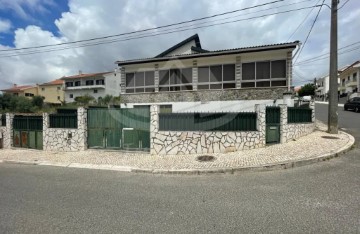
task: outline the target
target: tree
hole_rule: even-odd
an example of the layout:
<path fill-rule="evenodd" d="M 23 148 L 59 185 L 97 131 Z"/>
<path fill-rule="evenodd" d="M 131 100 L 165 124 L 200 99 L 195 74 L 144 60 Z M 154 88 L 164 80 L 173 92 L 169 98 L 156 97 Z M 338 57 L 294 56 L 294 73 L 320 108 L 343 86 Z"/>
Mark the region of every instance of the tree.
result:
<path fill-rule="evenodd" d="M 75 102 L 76 100 L 77 104 L 86 106 L 87 105 L 92 101 L 96 99 L 94 97 L 87 94 L 83 96 L 81 96 L 75 97 Z"/>
<path fill-rule="evenodd" d="M 40 110 L 43 106 L 44 102 L 44 98 L 41 96 L 34 96 L 32 99 L 32 105 L 38 107 Z"/>
<path fill-rule="evenodd" d="M 302 87 L 301 88 L 298 93 L 300 97 L 305 96 L 311 96 L 315 95 L 315 85 L 313 83 L 309 83 L 307 84 L 306 84 Z"/>

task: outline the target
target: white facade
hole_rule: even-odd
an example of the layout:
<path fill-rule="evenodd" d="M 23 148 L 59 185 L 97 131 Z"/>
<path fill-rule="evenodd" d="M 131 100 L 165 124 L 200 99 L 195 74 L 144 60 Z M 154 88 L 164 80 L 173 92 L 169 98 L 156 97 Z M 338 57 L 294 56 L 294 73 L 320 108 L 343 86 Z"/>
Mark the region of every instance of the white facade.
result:
<path fill-rule="evenodd" d="M 328 94 L 329 90 L 329 76 L 325 76 L 325 77 L 320 78 L 316 80 L 317 89 L 316 90 L 316 95 L 321 97 L 325 97 Z"/>
<path fill-rule="evenodd" d="M 68 103 L 74 102 L 76 97 L 87 95 L 89 95 L 97 99 L 100 97 L 103 97 L 107 95 L 118 96 L 120 95 L 120 76 L 112 72 L 108 73 L 100 74 L 83 74 L 76 76 L 62 78 L 65 80 L 65 102 Z"/>
<path fill-rule="evenodd" d="M 355 92 L 359 92 L 360 90 L 360 61 L 357 61 L 342 71 L 341 72 L 339 76 L 339 93 L 342 94 L 346 93 L 347 94 L 351 94 Z"/>

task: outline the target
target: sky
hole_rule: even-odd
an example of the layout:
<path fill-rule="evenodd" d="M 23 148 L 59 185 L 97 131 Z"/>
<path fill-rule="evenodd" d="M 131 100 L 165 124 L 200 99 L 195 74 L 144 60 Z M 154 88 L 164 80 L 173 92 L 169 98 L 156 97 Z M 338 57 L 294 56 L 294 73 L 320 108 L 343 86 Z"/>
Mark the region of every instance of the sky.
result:
<path fill-rule="evenodd" d="M 198 32 L 203 49 L 215 50 L 286 42 L 300 40 L 303 48 L 294 60 L 293 82 L 295 86 L 310 82 L 314 79 L 328 74 L 329 66 L 328 58 L 312 61 L 306 60 L 329 52 L 330 27 L 330 9 L 326 6 L 322 7 L 317 20 L 305 45 L 303 45 L 320 7 L 311 8 L 263 17 L 258 16 L 313 6 L 323 1 L 321 0 L 286 0 L 201 21 L 196 21 L 197 25 L 192 24 L 178 25 L 184 30 L 165 34 L 163 30 L 170 30 L 167 28 L 116 37 L 117 41 L 99 45 L 98 41 L 92 41 L 98 45 L 86 46 L 82 44 L 72 44 L 23 50 L 23 48 L 65 43 L 131 32 L 185 21 L 275 1 L 274 0 L 156 0 L 15 0 L 0 0 L 0 89 L 7 88 L 15 84 L 33 84 L 47 82 L 64 76 L 77 74 L 80 70 L 84 73 L 111 71 L 116 68 L 115 61 L 155 56 L 180 41 Z M 339 48 L 354 44 L 339 51 L 344 53 L 339 55 L 339 68 L 360 59 L 360 43 L 352 44 L 359 41 L 360 21 L 360 0 L 340 0 L 339 6 L 345 5 L 338 11 Z M 200 28 L 197 27 L 237 20 L 236 22 Z M 325 4 L 330 5 L 331 0 L 325 0 Z M 148 36 L 159 33 L 163 35 Z"/>

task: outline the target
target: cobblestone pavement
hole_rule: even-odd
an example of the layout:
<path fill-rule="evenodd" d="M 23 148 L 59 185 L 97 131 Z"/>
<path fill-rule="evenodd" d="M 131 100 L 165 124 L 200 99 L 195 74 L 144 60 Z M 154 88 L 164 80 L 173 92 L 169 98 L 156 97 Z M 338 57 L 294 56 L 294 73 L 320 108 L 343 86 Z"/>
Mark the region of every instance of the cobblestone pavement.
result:
<path fill-rule="evenodd" d="M 234 168 L 247 167 L 254 167 L 291 161 L 308 159 L 329 153 L 335 152 L 343 147 L 351 141 L 351 137 L 345 133 L 341 132 L 337 135 L 338 139 L 327 139 L 322 136 L 335 136 L 329 134 L 324 131 L 326 126 L 321 123 L 317 123 L 317 130 L 309 135 L 285 144 L 279 144 L 268 146 L 264 148 L 221 154 L 208 154 L 216 157 L 216 160 L 209 162 L 200 162 L 195 159 L 200 155 L 168 155 L 158 156 L 142 153 L 129 153 L 116 151 L 94 150 L 89 150 L 77 152 L 49 152 L 34 150 L 16 149 L 0 150 L 0 160 L 7 160 L 16 161 L 65 165 L 73 164 L 100 165 L 104 168 L 108 167 L 117 166 L 128 168 L 148 169 L 152 170 L 157 169 L 163 170 L 200 169 Z"/>

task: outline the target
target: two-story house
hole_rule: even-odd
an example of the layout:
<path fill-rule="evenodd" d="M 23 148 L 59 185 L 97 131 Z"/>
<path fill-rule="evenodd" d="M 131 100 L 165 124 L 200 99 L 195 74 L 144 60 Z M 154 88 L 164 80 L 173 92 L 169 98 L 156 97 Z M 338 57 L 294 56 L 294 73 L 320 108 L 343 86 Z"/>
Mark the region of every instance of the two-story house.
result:
<path fill-rule="evenodd" d="M 352 64 L 341 71 L 340 70 L 339 79 L 340 79 L 339 90 L 340 94 L 351 94 L 356 92 L 360 92 L 359 90 L 360 86 L 360 61 L 357 61 Z"/>
<path fill-rule="evenodd" d="M 255 104 L 279 104 L 283 102 L 283 93 L 292 90 L 292 51 L 297 48 L 299 41 L 287 43 L 218 50 L 210 51 L 202 48 L 199 36 L 195 34 L 156 56 L 151 58 L 117 61 L 121 74 L 122 99 L 128 107 L 156 103 L 175 112 L 194 111 L 234 111 L 253 110 Z"/>
<path fill-rule="evenodd" d="M 29 98 L 33 97 L 38 95 L 38 88 L 37 86 L 29 85 L 23 85 L 19 86 L 16 84 L 14 84 L 12 88 L 1 90 L 3 93 L 10 94 L 17 96 L 23 96 Z"/>
<path fill-rule="evenodd" d="M 97 99 L 106 95 L 119 96 L 120 94 L 120 78 L 116 77 L 116 73 L 112 72 L 107 72 L 86 74 L 80 73 L 77 75 L 69 76 L 60 78 L 65 82 L 65 89 L 64 87 L 65 95 L 65 102 L 69 103 L 74 102 L 76 97 L 80 96 L 89 95 Z"/>
<path fill-rule="evenodd" d="M 64 80 L 57 79 L 50 82 L 45 83 L 38 85 L 38 95 L 42 96 L 44 98 L 44 102 L 47 103 L 51 104 L 60 105 L 64 102 Z"/>
<path fill-rule="evenodd" d="M 316 88 L 315 92 L 316 96 L 322 99 L 322 100 L 326 100 L 328 95 L 329 89 L 329 77 L 328 75 L 320 78 L 316 79 Z"/>

